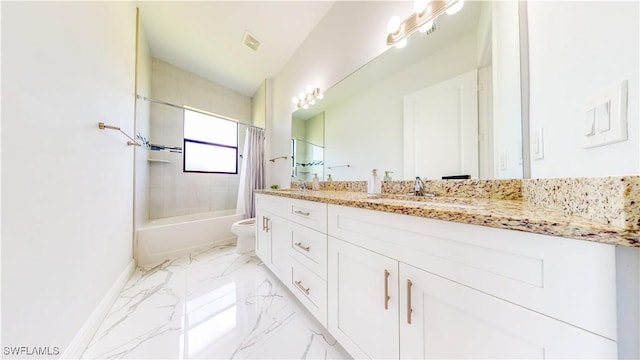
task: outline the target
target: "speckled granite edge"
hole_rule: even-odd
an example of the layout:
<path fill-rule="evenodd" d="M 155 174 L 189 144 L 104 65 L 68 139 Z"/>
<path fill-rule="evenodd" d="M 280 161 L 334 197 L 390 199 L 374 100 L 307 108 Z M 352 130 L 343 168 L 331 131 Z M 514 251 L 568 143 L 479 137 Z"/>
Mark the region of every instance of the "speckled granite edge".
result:
<path fill-rule="evenodd" d="M 522 179 L 516 179 L 482 180 L 472 179 L 470 180 L 425 180 L 423 183 L 425 192 L 434 194 L 441 197 L 478 198 L 482 198 L 508 200 L 522 200 Z M 328 182 L 324 181 L 320 183 L 320 190 L 335 191 L 367 192 L 367 181 L 338 181 Z M 407 181 L 382 181 L 382 193 L 391 194 L 401 194 L 412 193 L 414 190 L 415 182 L 411 180 Z M 291 182 L 291 189 L 298 189 L 298 184 L 295 182 Z M 312 182 L 306 182 L 307 188 L 311 188 Z"/>
<path fill-rule="evenodd" d="M 526 202 L 536 205 L 561 211 L 568 215 L 582 216 L 597 222 L 629 230 L 640 230 L 640 176 L 623 176 L 621 177 L 582 178 L 538 179 L 527 179 L 523 181 L 523 197 Z"/>
<path fill-rule="evenodd" d="M 578 216 L 572 216 L 560 210 L 551 209 L 522 201 L 470 198 L 466 199 L 448 198 L 422 199 L 424 205 L 409 205 L 405 203 L 393 201 L 382 203 L 375 199 L 386 195 L 372 197 L 363 192 L 288 190 L 260 190 L 259 193 L 291 198 L 400 214 L 504 229 L 590 241 L 606 244 L 634 247 L 640 248 L 640 231 L 630 230 L 603 224 Z M 461 204 L 472 208 L 450 206 L 453 204 Z M 439 206 L 438 203 L 447 203 L 449 206 Z M 394 194 L 385 196 L 393 198 Z"/>

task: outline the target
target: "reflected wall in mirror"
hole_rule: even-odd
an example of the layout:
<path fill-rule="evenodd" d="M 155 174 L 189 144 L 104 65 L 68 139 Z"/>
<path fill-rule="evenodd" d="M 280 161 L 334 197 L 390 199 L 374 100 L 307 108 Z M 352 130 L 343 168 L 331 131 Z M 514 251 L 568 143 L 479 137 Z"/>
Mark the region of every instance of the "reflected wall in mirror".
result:
<path fill-rule="evenodd" d="M 320 180 L 324 180 L 324 112 L 308 117 L 292 117 L 292 147 L 291 151 L 292 167 L 292 178 L 301 180 L 310 181 L 313 179 L 313 175 L 316 174 Z"/>
<path fill-rule="evenodd" d="M 325 92 L 325 98 L 309 109 L 294 111 L 293 118 L 310 118 L 319 113 L 324 112 L 324 167 L 336 167 L 332 172 L 333 180 L 362 180 L 367 178 L 373 168 L 383 171 L 393 171 L 398 179 L 411 179 L 415 176 L 432 179 L 453 175 L 469 175 L 473 178 L 523 178 L 522 149 L 523 139 L 521 119 L 519 26 L 517 2 L 478 2 L 466 2 L 463 10 L 452 16 L 441 16 L 436 20 L 435 31 L 428 33 L 416 33 L 409 38 L 408 45 L 402 49 L 391 48 Z M 461 75 L 475 73 L 473 85 L 478 88 L 471 91 L 476 97 L 462 105 L 462 93 L 454 88 L 442 89 L 441 85 Z M 465 125 L 459 116 L 462 112 L 471 116 L 472 126 Z M 467 109 L 469 102 L 473 107 L 472 111 Z M 445 126 L 433 126 L 434 121 Z M 348 163 L 351 167 L 337 167 Z"/>

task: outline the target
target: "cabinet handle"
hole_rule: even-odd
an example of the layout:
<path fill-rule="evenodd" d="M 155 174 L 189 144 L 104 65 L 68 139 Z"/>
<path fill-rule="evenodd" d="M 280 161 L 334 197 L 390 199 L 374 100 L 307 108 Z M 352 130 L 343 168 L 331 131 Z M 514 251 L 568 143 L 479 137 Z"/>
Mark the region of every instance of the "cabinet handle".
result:
<path fill-rule="evenodd" d="M 298 289 L 299 288 L 302 291 L 307 295 L 311 294 L 310 293 L 310 288 L 306 288 L 302 285 L 302 281 L 300 279 L 299 281 L 295 281 L 294 283 Z"/>
<path fill-rule="evenodd" d="M 413 283 L 410 279 L 407 279 L 407 324 L 411 324 L 412 309 L 411 302 L 411 291 Z"/>
<path fill-rule="evenodd" d="M 302 215 L 306 216 L 308 216 L 311 214 L 308 212 L 304 212 L 302 211 L 298 210 L 293 212 L 296 214 Z"/>
<path fill-rule="evenodd" d="M 302 249 L 307 252 L 311 251 L 309 246 L 303 246 L 301 242 L 297 242 L 299 243 L 295 243 L 294 245 Z"/>
<path fill-rule="evenodd" d="M 266 232 L 269 232 L 271 228 L 270 229 L 270 225 L 271 219 L 267 217 L 266 220 Z"/>
<path fill-rule="evenodd" d="M 262 218 L 262 230 L 265 231 L 266 231 L 266 218 L 264 215 Z"/>
<path fill-rule="evenodd" d="M 385 306 L 385 310 L 388 310 L 388 304 L 390 299 L 389 292 L 389 279 L 390 273 L 389 271 L 385 269 L 384 274 L 385 289 L 384 300 Z"/>

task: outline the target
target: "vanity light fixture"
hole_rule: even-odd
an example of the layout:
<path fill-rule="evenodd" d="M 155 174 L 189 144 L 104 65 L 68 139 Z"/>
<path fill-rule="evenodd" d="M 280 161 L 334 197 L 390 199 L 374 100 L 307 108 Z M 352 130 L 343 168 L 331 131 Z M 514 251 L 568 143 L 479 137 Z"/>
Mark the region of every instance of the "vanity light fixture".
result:
<path fill-rule="evenodd" d="M 306 109 L 310 106 L 315 104 L 317 100 L 323 99 L 323 95 L 320 91 L 319 87 L 313 87 L 310 85 L 306 87 L 306 93 L 300 92 L 298 96 L 293 98 L 292 101 L 297 107 L 299 109 L 301 108 Z"/>
<path fill-rule="evenodd" d="M 387 45 L 394 45 L 398 48 L 402 48 L 406 46 L 408 37 L 416 31 L 424 32 L 428 32 L 434 28 L 434 22 L 437 17 L 445 13 L 451 16 L 461 10 L 464 4 L 464 0 L 414 0 L 414 12 L 402 21 L 398 16 L 392 16 L 388 23 Z"/>

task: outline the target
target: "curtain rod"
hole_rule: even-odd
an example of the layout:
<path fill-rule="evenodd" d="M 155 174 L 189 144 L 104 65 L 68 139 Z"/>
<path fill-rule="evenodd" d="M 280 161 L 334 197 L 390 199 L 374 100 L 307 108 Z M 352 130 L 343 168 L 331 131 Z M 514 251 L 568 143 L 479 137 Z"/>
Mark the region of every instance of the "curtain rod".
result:
<path fill-rule="evenodd" d="M 183 110 L 190 110 L 204 113 L 223 118 L 237 123 L 249 127 L 264 130 L 264 128 L 245 123 L 220 115 L 196 108 L 188 106 L 181 105 L 177 105 L 163 101 L 150 98 L 137 94 L 136 97 L 138 99 L 168 106 L 176 108 Z"/>

